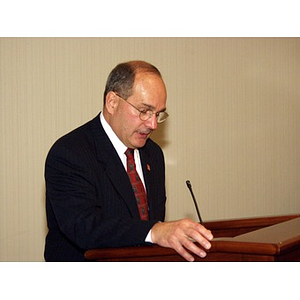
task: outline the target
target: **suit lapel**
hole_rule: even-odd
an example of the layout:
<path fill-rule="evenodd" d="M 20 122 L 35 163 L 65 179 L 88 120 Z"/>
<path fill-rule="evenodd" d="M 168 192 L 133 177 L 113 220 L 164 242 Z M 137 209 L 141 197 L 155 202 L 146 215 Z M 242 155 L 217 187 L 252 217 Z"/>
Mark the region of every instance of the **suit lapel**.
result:
<path fill-rule="evenodd" d="M 98 159 L 102 165 L 104 169 L 112 184 L 118 193 L 123 199 L 127 206 L 131 214 L 134 219 L 140 219 L 139 212 L 136 203 L 135 197 L 127 174 L 121 161 L 119 157 L 103 128 L 100 121 L 99 114 L 92 123 L 92 131 L 95 141 L 95 145 L 97 153 Z"/>
<path fill-rule="evenodd" d="M 107 160 L 106 169 L 106 173 L 109 178 L 117 191 L 127 205 L 134 219 L 140 219 L 140 217 L 134 194 L 127 174 L 119 158 L 120 157 L 117 157 L 118 161 L 118 168 L 116 162 L 112 157 L 108 162 Z"/>

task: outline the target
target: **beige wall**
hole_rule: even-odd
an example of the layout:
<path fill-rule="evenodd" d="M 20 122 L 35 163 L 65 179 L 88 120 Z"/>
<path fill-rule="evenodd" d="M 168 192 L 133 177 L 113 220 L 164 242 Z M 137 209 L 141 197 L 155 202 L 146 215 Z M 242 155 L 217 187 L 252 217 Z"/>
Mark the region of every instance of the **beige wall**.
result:
<path fill-rule="evenodd" d="M 0 38 L 0 112 L 1 116 L 0 169 L 0 261 L 42 261 L 46 227 L 44 205 L 44 162 L 48 149 L 58 137 L 95 116 L 102 107 L 102 94 L 107 75 L 117 63 L 133 59 L 146 60 L 154 64 L 161 70 L 168 88 L 168 110 L 170 117 L 152 137 L 164 148 L 166 161 L 168 202 L 167 207 L 167 220 L 186 217 L 197 218 L 185 181 L 190 178 L 204 220 L 209 220 L 300 213 L 300 38 L 295 38 Z"/>

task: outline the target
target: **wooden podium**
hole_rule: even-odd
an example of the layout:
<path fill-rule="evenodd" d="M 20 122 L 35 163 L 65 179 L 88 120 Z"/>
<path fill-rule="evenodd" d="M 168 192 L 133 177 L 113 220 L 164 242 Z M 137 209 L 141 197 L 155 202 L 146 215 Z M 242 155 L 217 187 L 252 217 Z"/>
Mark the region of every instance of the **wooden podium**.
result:
<path fill-rule="evenodd" d="M 196 261 L 201 262 L 242 261 L 300 261 L 300 215 L 292 215 L 290 216 L 269 217 L 206 222 L 204 223 L 205 227 L 211 230 L 214 236 L 211 248 L 204 259 L 194 256 Z M 168 248 L 164 248 L 157 245 L 151 246 L 141 246 L 117 248 L 110 248 L 94 249 L 86 251 L 85 258 L 89 261 L 103 261 L 132 262 L 136 261 L 143 262 L 169 262 L 186 261 L 172 249 Z"/>

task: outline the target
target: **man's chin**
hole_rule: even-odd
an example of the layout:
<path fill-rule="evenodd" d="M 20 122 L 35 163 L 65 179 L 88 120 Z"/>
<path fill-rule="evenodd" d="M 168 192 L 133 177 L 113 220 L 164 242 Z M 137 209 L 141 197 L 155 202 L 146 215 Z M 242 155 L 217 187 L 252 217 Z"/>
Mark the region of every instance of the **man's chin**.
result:
<path fill-rule="evenodd" d="M 141 139 L 143 140 L 139 139 L 138 141 L 135 141 L 134 145 L 133 143 L 134 147 L 135 148 L 141 148 L 145 146 L 147 139 Z"/>

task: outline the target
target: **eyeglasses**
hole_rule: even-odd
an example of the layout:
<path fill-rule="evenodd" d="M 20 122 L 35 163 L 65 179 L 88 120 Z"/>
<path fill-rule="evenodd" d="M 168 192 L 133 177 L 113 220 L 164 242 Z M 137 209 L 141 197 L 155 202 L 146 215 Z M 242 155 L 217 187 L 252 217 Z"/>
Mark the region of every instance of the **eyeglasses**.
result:
<path fill-rule="evenodd" d="M 161 123 L 165 121 L 168 117 L 169 116 L 167 112 L 163 111 L 159 112 L 156 113 L 149 109 L 145 109 L 141 110 L 136 107 L 132 104 L 123 98 L 117 93 L 115 92 L 116 95 L 134 108 L 139 112 L 139 116 L 140 120 L 145 121 L 146 121 L 152 117 L 154 113 L 157 121 L 157 123 Z"/>

